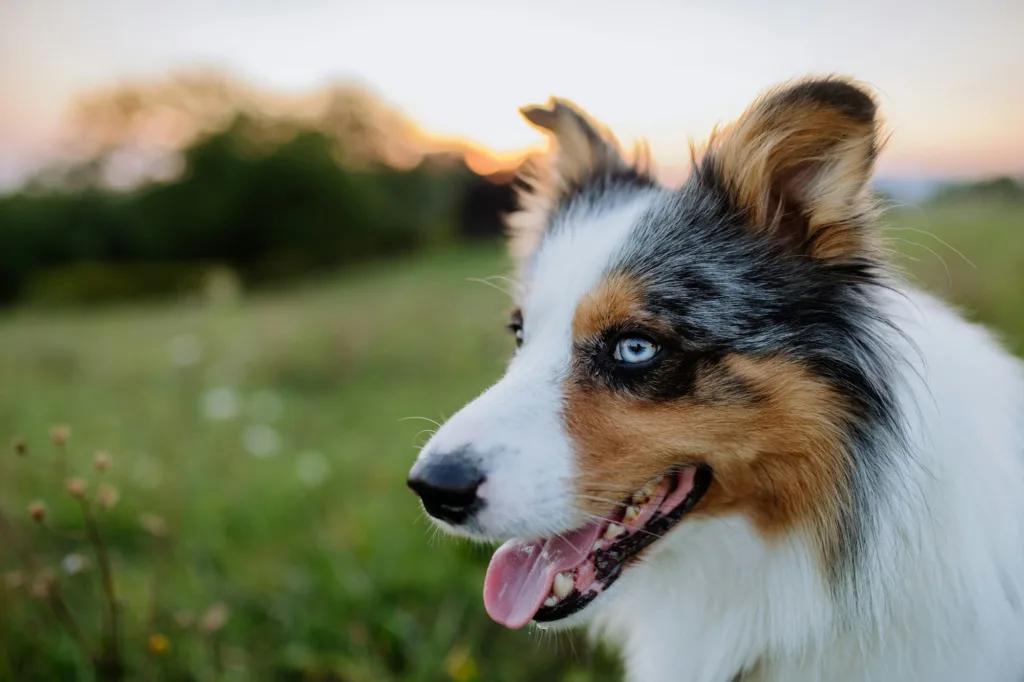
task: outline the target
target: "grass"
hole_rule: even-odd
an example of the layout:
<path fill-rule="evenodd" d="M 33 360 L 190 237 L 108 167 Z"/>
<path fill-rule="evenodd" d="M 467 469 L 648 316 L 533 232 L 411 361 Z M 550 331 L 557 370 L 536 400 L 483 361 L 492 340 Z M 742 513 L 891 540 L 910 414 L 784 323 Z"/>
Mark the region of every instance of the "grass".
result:
<path fill-rule="evenodd" d="M 914 282 L 934 292 L 954 304 L 968 319 L 989 325 L 1010 348 L 1020 355 L 1024 355 L 1024 204 L 978 202 L 938 205 L 923 209 L 902 209 L 889 215 L 886 236 L 891 247 L 898 251 L 896 260 Z"/>
<path fill-rule="evenodd" d="M 479 594 L 490 550 L 433 536 L 403 480 L 431 421 L 441 421 L 498 377 L 512 345 L 503 328 L 508 301 L 499 290 L 467 280 L 505 273 L 506 259 L 497 247 L 439 252 L 243 300 L 193 301 L 65 312 L 14 311 L 0 320 L 0 435 L 26 439 L 27 455 L 0 455 L 0 680 L 92 679 L 108 605 L 100 586 L 97 558 L 108 555 L 114 571 L 125 678 L 139 680 L 501 681 L 551 679 L 590 682 L 620 678 L 614 658 L 567 636 L 542 640 L 535 632 L 508 632 L 486 619 Z M 889 239 L 913 277 L 998 329 L 1018 352 L 1024 350 L 1024 206 L 960 204 L 928 210 L 905 209 L 889 214 Z M 62 455 L 71 475 L 83 478 L 101 539 L 99 556 L 86 535 L 81 505 L 65 491 Z M 101 484 L 118 489 L 120 500 L 108 510 L 94 502 Z M 50 428 L 62 422 L 72 427 L 65 451 L 51 442 Z M 33 523 L 27 507 L 35 499 L 46 504 L 46 523 Z M 109 451 L 113 465 L 102 473 L 92 465 L 94 450 Z M 67 630 L 68 613 L 88 641 L 84 651 Z"/>

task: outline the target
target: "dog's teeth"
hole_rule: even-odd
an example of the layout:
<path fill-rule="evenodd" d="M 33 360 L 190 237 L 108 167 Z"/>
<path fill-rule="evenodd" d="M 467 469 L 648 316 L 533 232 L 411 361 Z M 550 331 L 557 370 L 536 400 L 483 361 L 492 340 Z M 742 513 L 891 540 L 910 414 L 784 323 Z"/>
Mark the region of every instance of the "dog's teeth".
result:
<path fill-rule="evenodd" d="M 601 540 L 598 540 L 593 544 L 592 551 L 596 552 L 602 549 L 603 548 L 603 544 Z"/>
<path fill-rule="evenodd" d="M 573 577 L 567 573 L 558 573 L 555 577 L 552 591 L 555 596 L 559 598 L 565 598 L 572 592 L 574 585 Z"/>
<path fill-rule="evenodd" d="M 544 606 L 549 608 L 553 607 L 558 604 L 559 600 L 556 596 L 550 596 L 544 600 L 543 605 Z"/>
<path fill-rule="evenodd" d="M 643 505 L 650 501 L 656 492 L 658 487 L 659 481 L 651 481 L 647 483 L 633 495 L 632 500 L 635 505 Z"/>
<path fill-rule="evenodd" d="M 624 528 L 620 524 L 612 523 L 607 528 L 603 537 L 608 540 L 613 540 L 618 537 L 624 532 Z"/>
<path fill-rule="evenodd" d="M 625 511 L 624 517 L 623 519 L 624 523 L 628 524 L 632 523 L 635 519 L 639 517 L 640 513 L 639 507 L 634 506 L 630 504 Z"/>

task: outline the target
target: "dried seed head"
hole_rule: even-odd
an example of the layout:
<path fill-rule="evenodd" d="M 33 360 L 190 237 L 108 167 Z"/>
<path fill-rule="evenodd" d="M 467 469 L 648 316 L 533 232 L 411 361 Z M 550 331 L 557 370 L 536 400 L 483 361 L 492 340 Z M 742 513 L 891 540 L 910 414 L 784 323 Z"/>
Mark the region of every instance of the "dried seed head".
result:
<path fill-rule="evenodd" d="M 99 451 L 94 454 L 93 463 L 95 470 L 102 473 L 107 471 L 111 465 L 111 457 L 106 451 Z"/>
<path fill-rule="evenodd" d="M 186 629 L 192 626 L 195 621 L 195 617 L 190 611 L 183 609 L 174 612 L 173 617 L 175 624 L 182 629 Z"/>
<path fill-rule="evenodd" d="M 145 514 L 139 517 L 140 525 L 149 533 L 153 536 L 159 538 L 167 537 L 167 525 L 164 519 L 158 516 L 150 514 Z"/>
<path fill-rule="evenodd" d="M 154 633 L 147 638 L 147 648 L 150 653 L 159 656 L 167 653 L 170 648 L 170 642 L 167 636 L 160 633 Z"/>
<path fill-rule="evenodd" d="M 221 629 L 226 623 L 228 616 L 228 609 L 226 605 L 218 601 L 210 607 L 203 615 L 200 619 L 197 625 L 198 630 L 204 634 L 211 634 Z"/>
<path fill-rule="evenodd" d="M 97 501 L 100 506 L 105 509 L 113 508 L 119 500 L 119 492 L 117 488 L 109 484 L 104 483 L 99 486 L 97 493 Z"/>
<path fill-rule="evenodd" d="M 24 572 L 19 570 L 15 570 L 5 573 L 4 578 L 4 585 L 9 590 L 14 590 L 19 588 L 24 585 L 26 581 L 26 577 Z"/>
<path fill-rule="evenodd" d="M 40 523 L 45 522 L 46 516 L 46 506 L 42 501 L 37 500 L 29 503 L 28 510 L 29 514 L 33 521 Z"/>
<path fill-rule="evenodd" d="M 17 437 L 12 440 L 12 447 L 15 453 L 15 454 L 23 456 L 27 454 L 27 443 L 23 438 Z"/>
<path fill-rule="evenodd" d="M 66 481 L 66 490 L 73 498 L 80 499 L 84 499 L 87 489 L 87 484 L 82 478 L 71 478 Z"/>
<path fill-rule="evenodd" d="M 53 443 L 58 446 L 63 446 L 67 443 L 71 436 L 71 428 L 67 425 L 55 425 L 50 430 L 50 437 Z"/>
<path fill-rule="evenodd" d="M 30 592 L 33 597 L 41 599 L 49 597 L 55 593 L 57 585 L 56 573 L 49 569 L 44 569 L 35 575 L 30 586 Z"/>

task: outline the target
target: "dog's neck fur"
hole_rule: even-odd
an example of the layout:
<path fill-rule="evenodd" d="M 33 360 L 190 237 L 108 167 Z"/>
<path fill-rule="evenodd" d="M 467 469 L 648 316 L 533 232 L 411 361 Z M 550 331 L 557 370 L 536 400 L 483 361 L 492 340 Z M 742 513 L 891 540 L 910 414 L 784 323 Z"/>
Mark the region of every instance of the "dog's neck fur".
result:
<path fill-rule="evenodd" d="M 695 519 L 683 524 L 640 565 L 632 579 L 611 594 L 597 615 L 595 631 L 622 646 L 630 681 L 769 682 L 896 680 L 1019 682 L 1024 666 L 1024 529 L 1024 368 L 981 329 L 964 321 L 938 301 L 906 286 L 879 294 L 888 318 L 897 327 L 891 341 L 899 356 L 897 391 L 908 447 L 878 500 L 885 512 L 876 514 L 870 551 L 852 579 L 854 590 L 838 598 L 824 579 L 808 539 L 796 531 L 783 541 L 768 543 L 743 518 Z"/>

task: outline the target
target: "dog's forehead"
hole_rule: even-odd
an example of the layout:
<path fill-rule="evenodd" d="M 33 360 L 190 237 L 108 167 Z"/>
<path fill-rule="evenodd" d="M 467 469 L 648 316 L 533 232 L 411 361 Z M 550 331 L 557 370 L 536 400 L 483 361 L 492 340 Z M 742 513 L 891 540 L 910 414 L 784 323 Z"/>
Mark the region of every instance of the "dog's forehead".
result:
<path fill-rule="evenodd" d="M 652 208 L 657 202 L 657 193 L 645 191 L 613 202 L 586 206 L 565 212 L 552 226 L 538 247 L 524 276 L 525 298 L 521 305 L 529 319 L 527 326 L 539 333 L 543 330 L 569 335 L 573 316 L 581 299 L 598 286 L 604 277 L 620 263 L 638 229 L 650 219 Z"/>

